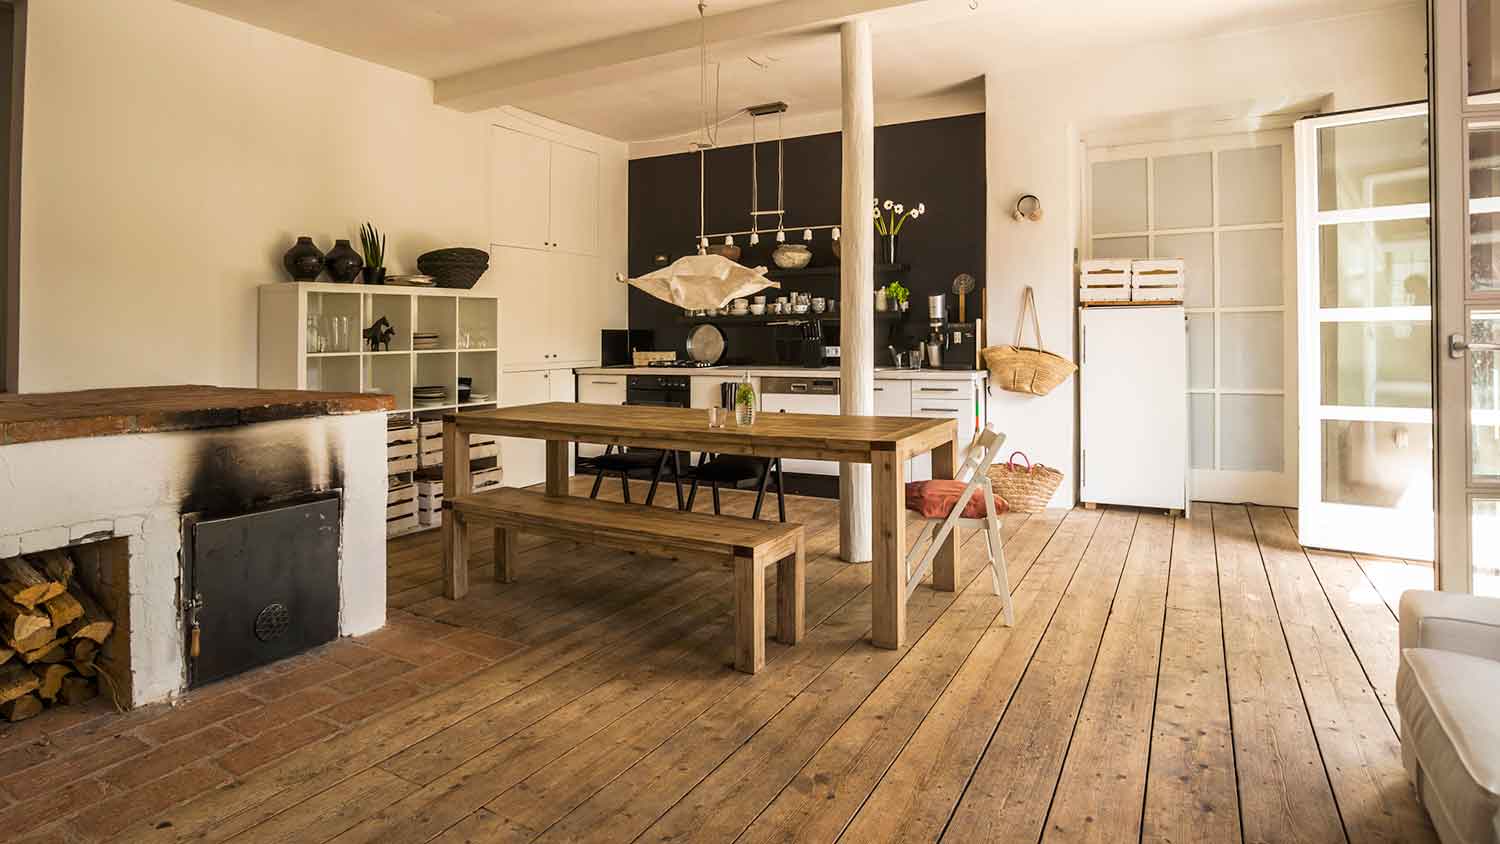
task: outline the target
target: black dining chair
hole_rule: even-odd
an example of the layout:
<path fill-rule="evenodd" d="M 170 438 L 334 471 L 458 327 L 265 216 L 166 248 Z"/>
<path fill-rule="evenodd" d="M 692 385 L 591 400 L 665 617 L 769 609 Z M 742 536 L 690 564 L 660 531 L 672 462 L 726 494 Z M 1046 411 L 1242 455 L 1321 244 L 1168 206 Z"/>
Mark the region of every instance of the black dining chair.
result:
<path fill-rule="evenodd" d="M 653 449 L 630 449 L 609 445 L 603 454 L 593 458 L 597 473 L 589 498 L 597 498 L 606 474 L 617 473 L 621 480 L 624 503 L 632 503 L 629 480 L 632 473 L 651 471 L 651 484 L 645 501 L 645 505 L 651 505 L 667 467 L 669 461 L 672 465 L 678 510 L 683 508 L 682 475 L 679 452 Z"/>
<path fill-rule="evenodd" d="M 706 453 L 700 457 L 698 466 L 692 470 L 691 481 L 685 510 L 692 511 L 700 481 L 709 484 L 712 494 L 713 510 L 716 515 L 721 514 L 719 487 L 740 488 L 745 484 L 754 482 L 757 493 L 752 518 L 759 519 L 769 483 L 774 473 L 780 522 L 786 522 L 785 502 L 780 458 L 762 458 L 734 455 L 714 455 Z"/>

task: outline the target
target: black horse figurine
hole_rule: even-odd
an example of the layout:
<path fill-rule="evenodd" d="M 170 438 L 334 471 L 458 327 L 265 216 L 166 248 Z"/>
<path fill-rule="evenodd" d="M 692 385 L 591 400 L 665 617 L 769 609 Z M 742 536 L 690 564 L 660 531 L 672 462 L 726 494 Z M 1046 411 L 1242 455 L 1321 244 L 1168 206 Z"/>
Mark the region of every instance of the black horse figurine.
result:
<path fill-rule="evenodd" d="M 370 351 L 381 351 L 382 344 L 385 351 L 389 351 L 389 345 L 396 332 L 385 316 L 381 316 L 374 324 L 362 332 L 363 337 Z"/>

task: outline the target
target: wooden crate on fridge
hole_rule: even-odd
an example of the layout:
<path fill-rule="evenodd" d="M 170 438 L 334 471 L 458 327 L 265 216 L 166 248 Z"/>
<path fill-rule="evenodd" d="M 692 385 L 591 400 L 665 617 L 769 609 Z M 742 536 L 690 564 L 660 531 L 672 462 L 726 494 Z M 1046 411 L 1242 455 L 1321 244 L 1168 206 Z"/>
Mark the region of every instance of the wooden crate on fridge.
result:
<path fill-rule="evenodd" d="M 1133 260 L 1131 268 L 1131 301 L 1146 302 L 1168 302 L 1175 303 L 1184 301 L 1185 283 L 1185 261 L 1180 259 Z"/>
<path fill-rule="evenodd" d="M 1122 302 L 1131 300 L 1132 261 L 1128 259 L 1091 259 L 1083 262 L 1080 269 L 1080 287 L 1079 294 L 1080 302 Z"/>

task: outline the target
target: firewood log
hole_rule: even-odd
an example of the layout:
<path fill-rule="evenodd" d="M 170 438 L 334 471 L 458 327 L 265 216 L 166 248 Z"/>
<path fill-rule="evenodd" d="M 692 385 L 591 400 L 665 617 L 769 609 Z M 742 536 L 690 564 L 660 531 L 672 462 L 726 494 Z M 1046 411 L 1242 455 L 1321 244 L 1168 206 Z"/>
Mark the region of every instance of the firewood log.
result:
<path fill-rule="evenodd" d="M 63 592 L 66 588 L 64 584 L 53 580 L 33 566 L 25 557 L 16 557 L 0 560 L 0 592 L 17 604 L 28 610 L 33 610 L 39 604 Z"/>
<path fill-rule="evenodd" d="M 66 677 L 63 681 L 60 696 L 61 701 L 67 705 L 75 705 L 86 702 L 98 695 L 98 685 L 96 680 L 75 675 Z"/>
<path fill-rule="evenodd" d="M 16 662 L 12 662 L 0 667 L 0 703 L 16 699 L 35 690 L 39 685 L 37 678 L 32 672 Z"/>
<path fill-rule="evenodd" d="M 53 627 L 60 628 L 82 617 L 84 613 L 84 609 L 81 603 L 71 594 L 67 592 L 63 593 L 45 602 L 44 607 Z"/>
<path fill-rule="evenodd" d="M 98 674 L 98 670 L 94 662 L 74 659 L 69 663 L 76 673 L 84 677 L 94 677 Z"/>
<path fill-rule="evenodd" d="M 14 656 L 15 652 L 13 649 L 0 645 L 0 665 L 2 665 L 8 661 Z"/>
<path fill-rule="evenodd" d="M 20 606 L 5 598 L 0 598 L 0 634 L 10 641 L 21 641 L 53 625 L 45 614 L 31 611 Z"/>
<path fill-rule="evenodd" d="M 62 549 L 53 549 L 32 555 L 26 555 L 32 565 L 53 581 L 62 584 L 65 588 L 72 582 L 75 571 L 75 564 L 68 552 Z"/>
<path fill-rule="evenodd" d="M 17 722 L 25 720 L 41 713 L 44 707 L 42 702 L 35 694 L 28 694 L 0 704 L 0 716 L 11 722 Z"/>
<path fill-rule="evenodd" d="M 113 630 L 115 624 L 86 590 L 79 589 L 74 596 L 83 608 L 83 616 L 69 626 L 69 633 L 73 639 L 84 638 L 101 645 Z"/>
<path fill-rule="evenodd" d="M 29 665 L 39 662 L 52 663 L 61 661 L 67 656 L 64 647 L 66 640 L 58 638 L 51 641 L 35 649 L 20 651 L 21 660 Z"/>
<path fill-rule="evenodd" d="M 99 649 L 99 645 L 91 640 L 87 639 L 75 639 L 70 644 L 70 649 L 72 657 L 76 660 L 86 662 L 92 662 L 94 659 Z"/>
<path fill-rule="evenodd" d="M 38 649 L 52 642 L 63 635 L 61 631 L 57 631 L 49 626 L 35 632 L 23 639 L 7 641 L 7 645 L 17 652 L 26 652 Z"/>
<path fill-rule="evenodd" d="M 51 664 L 43 666 L 39 665 L 32 669 L 39 682 L 37 693 L 44 701 L 50 702 L 55 701 L 62 687 L 64 679 L 72 673 L 71 667 L 65 664 Z"/>

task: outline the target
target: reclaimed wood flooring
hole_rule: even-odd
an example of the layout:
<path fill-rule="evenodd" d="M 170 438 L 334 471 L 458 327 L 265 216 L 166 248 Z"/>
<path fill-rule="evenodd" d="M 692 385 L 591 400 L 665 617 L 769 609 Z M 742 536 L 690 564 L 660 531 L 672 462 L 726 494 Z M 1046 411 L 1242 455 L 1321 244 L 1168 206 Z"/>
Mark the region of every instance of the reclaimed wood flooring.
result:
<path fill-rule="evenodd" d="M 134 818 L 106 840 L 164 842 L 809 842 L 1434 841 L 1401 769 L 1394 702 L 1396 602 L 1402 589 L 1424 587 L 1421 565 L 1300 548 L 1292 510 L 1201 504 L 1185 519 L 1116 507 L 1009 517 L 1004 528 L 1017 623 L 1006 628 L 983 568 L 984 538 L 964 536 L 962 580 L 957 594 L 918 588 L 908 608 L 909 645 L 896 652 L 870 646 L 870 570 L 837 560 L 836 502 L 790 497 L 789 518 L 808 525 L 807 640 L 795 648 L 767 641 L 766 668 L 754 677 L 732 671 L 732 595 L 726 570 L 522 535 L 516 584 L 492 582 L 487 531 L 476 530 L 469 597 L 454 603 L 440 597 L 440 545 L 435 532 L 391 542 L 388 584 L 393 626 L 371 637 L 424 671 L 450 660 L 440 643 L 485 644 L 486 659 L 448 673 L 448 686 L 411 683 L 360 719 L 216 776 L 227 781 Z M 35 834 L 60 842 L 102 840 L 60 814 Z M 750 494 L 725 493 L 727 511 L 748 514 Z"/>

